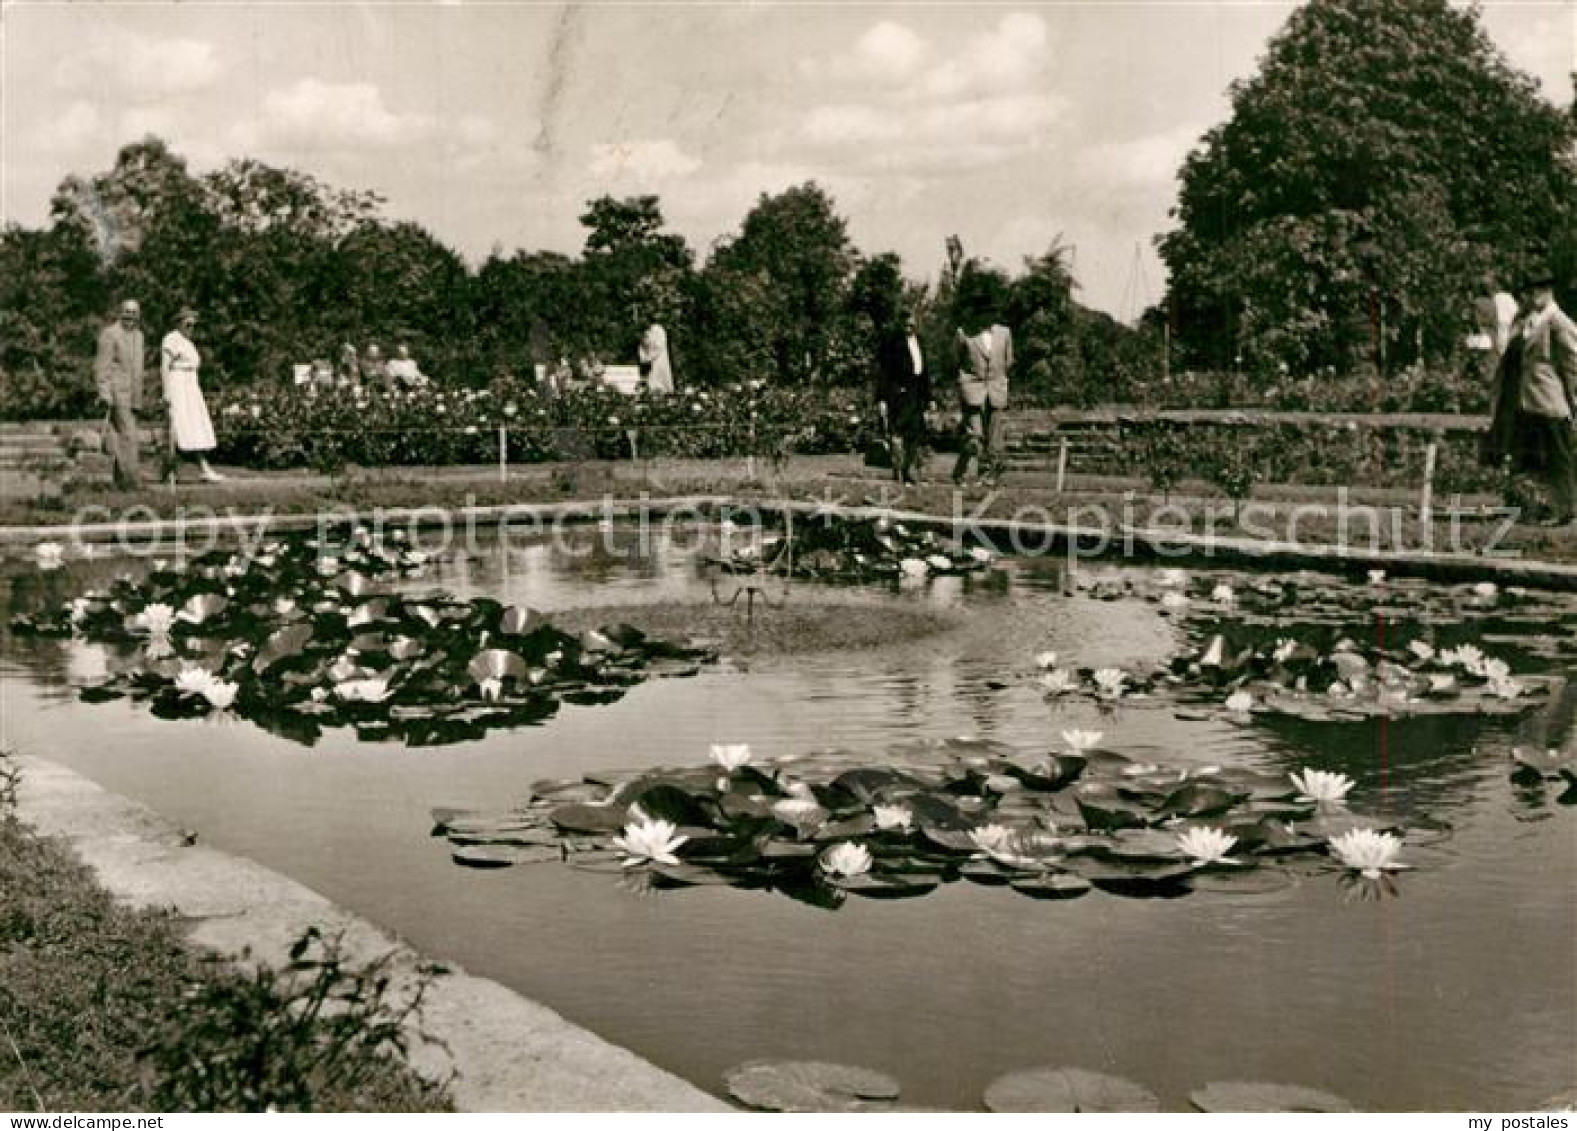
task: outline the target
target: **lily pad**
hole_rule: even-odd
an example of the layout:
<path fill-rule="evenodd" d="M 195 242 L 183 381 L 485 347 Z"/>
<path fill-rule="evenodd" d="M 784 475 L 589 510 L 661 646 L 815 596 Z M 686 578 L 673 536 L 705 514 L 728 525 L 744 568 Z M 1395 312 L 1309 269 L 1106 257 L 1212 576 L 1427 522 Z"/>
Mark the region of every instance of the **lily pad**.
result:
<path fill-rule="evenodd" d="M 1317 1113 L 1346 1113 L 1355 1110 L 1349 1102 L 1333 1094 L 1304 1086 L 1241 1082 L 1214 1082 L 1191 1093 L 1190 1100 L 1197 1109 L 1209 1113 L 1281 1113 L 1294 1112 Z"/>
<path fill-rule="evenodd" d="M 475 868 L 501 868 L 521 864 L 556 862 L 563 859 L 562 848 L 536 845 L 490 845 L 461 845 L 454 848 L 451 855 L 455 863 Z"/>
<path fill-rule="evenodd" d="M 1091 889 L 1091 883 L 1076 875 L 1064 873 L 1057 873 L 1011 880 L 1010 886 L 1013 890 L 1030 897 L 1041 899 L 1072 899 L 1087 894 Z"/>
<path fill-rule="evenodd" d="M 1050 1113 L 1152 1113 L 1161 1111 L 1157 1097 L 1147 1089 L 1132 1081 L 1079 1068 L 1048 1067 L 1014 1072 L 998 1078 L 986 1088 L 985 1105 L 989 1111 L 999 1113 L 1045 1112 Z"/>
<path fill-rule="evenodd" d="M 729 1094 L 744 1106 L 762 1111 L 816 1113 L 866 1111 L 872 1103 L 892 1103 L 900 1096 L 900 1084 L 890 1076 L 862 1067 L 815 1061 L 751 1061 L 732 1068 L 723 1077 Z"/>

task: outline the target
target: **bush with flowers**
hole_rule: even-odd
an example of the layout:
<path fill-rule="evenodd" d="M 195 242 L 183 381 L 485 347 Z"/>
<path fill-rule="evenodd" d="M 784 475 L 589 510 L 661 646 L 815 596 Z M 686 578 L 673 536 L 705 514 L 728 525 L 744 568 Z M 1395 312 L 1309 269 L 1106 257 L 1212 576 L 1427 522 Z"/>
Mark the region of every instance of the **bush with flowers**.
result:
<path fill-rule="evenodd" d="M 306 467 L 329 470 L 345 466 L 424 466 L 489 463 L 497 459 L 501 426 L 512 463 L 641 457 L 718 458 L 753 456 L 770 459 L 791 455 L 860 451 L 876 437 L 875 422 L 864 390 L 774 387 L 758 381 L 713 388 L 694 388 L 667 395 L 624 395 L 603 386 L 584 386 L 552 396 L 528 381 L 502 379 L 483 389 L 435 385 L 409 390 L 342 389 L 308 390 L 263 385 L 224 391 L 213 409 L 222 460 L 260 469 Z"/>

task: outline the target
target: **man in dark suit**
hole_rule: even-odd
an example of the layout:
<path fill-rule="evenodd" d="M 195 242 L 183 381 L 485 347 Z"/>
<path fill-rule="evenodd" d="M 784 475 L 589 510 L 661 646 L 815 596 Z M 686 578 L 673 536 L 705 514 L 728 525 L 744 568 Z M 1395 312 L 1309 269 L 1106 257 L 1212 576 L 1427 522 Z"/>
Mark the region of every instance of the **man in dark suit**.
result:
<path fill-rule="evenodd" d="M 109 432 L 107 440 L 113 462 L 113 477 L 116 487 L 135 489 L 143 484 L 138 463 L 139 429 L 136 414 L 142 408 L 146 358 L 143 333 L 140 327 L 140 305 L 134 300 L 125 300 L 120 305 L 117 319 L 102 330 L 99 336 L 95 367 L 95 379 L 99 398 L 107 406 L 109 414 Z"/>
<path fill-rule="evenodd" d="M 887 432 L 895 479 L 902 484 L 916 483 L 926 440 L 925 414 L 931 398 L 930 378 L 911 315 L 906 313 L 880 331 L 877 349 L 878 376 L 877 399 Z"/>

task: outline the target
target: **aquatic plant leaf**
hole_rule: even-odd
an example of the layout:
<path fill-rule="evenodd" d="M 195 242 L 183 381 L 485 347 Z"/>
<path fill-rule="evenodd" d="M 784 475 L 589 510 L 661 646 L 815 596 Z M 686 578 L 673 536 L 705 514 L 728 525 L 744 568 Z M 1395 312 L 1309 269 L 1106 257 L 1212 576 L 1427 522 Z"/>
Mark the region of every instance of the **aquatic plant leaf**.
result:
<path fill-rule="evenodd" d="M 1189 1094 L 1191 1103 L 1201 1111 L 1209 1113 L 1245 1112 L 1266 1113 L 1301 1112 L 1346 1113 L 1354 1110 L 1350 1102 L 1328 1092 L 1301 1086 L 1244 1082 L 1213 1082 Z"/>
<path fill-rule="evenodd" d="M 1081 877 L 1066 873 L 1049 873 L 1042 875 L 1015 878 L 1010 884 L 1011 889 L 1032 898 L 1045 899 L 1072 899 L 1087 894 L 1093 885 Z"/>
<path fill-rule="evenodd" d="M 1196 782 L 1190 782 L 1168 796 L 1161 807 L 1161 812 L 1172 815 L 1187 817 L 1209 816 L 1225 813 L 1247 796 L 1241 793 L 1233 793 L 1217 787 Z"/>
<path fill-rule="evenodd" d="M 522 683 L 529 673 L 526 661 L 514 652 L 502 649 L 486 649 L 474 655 L 467 665 L 467 673 L 477 684 L 486 679 L 496 680 L 511 679 Z"/>
<path fill-rule="evenodd" d="M 534 609 L 517 606 L 509 606 L 501 612 L 498 623 L 498 632 L 509 635 L 520 635 L 530 633 L 549 624 L 543 614 Z"/>
<path fill-rule="evenodd" d="M 896 874 L 881 874 L 868 873 L 856 876 L 831 878 L 826 882 L 852 894 L 867 898 L 906 898 L 928 894 L 938 886 L 938 879 L 927 875 L 910 873 Z"/>
<path fill-rule="evenodd" d="M 1049 1067 L 1014 1072 L 998 1078 L 986 1087 L 985 1106 L 990 1112 L 1003 1113 L 1043 1112 L 1048 1113 L 1152 1113 L 1160 1111 L 1159 1099 L 1147 1089 L 1132 1081 L 1079 1068 Z"/>
<path fill-rule="evenodd" d="M 499 868 L 522 864 L 557 862 L 564 858 L 562 848 L 536 845 L 527 846 L 490 844 L 486 845 L 460 845 L 453 848 L 451 857 L 455 863 L 472 868 Z"/>
<path fill-rule="evenodd" d="M 709 828 L 712 822 L 709 809 L 690 793 L 676 785 L 658 784 L 630 794 L 627 802 L 630 808 L 638 806 L 650 819 L 668 821 L 678 826 L 703 826 Z"/>
<path fill-rule="evenodd" d="M 568 832 L 593 833 L 613 833 L 621 831 L 629 819 L 627 805 L 618 803 L 601 805 L 574 802 L 554 808 L 549 816 L 554 825 Z"/>
<path fill-rule="evenodd" d="M 730 1095 L 745 1107 L 763 1111 L 820 1113 L 869 1110 L 869 1103 L 897 1101 L 901 1086 L 891 1077 L 867 1068 L 816 1061 L 758 1061 L 745 1062 L 724 1073 L 724 1083 Z"/>

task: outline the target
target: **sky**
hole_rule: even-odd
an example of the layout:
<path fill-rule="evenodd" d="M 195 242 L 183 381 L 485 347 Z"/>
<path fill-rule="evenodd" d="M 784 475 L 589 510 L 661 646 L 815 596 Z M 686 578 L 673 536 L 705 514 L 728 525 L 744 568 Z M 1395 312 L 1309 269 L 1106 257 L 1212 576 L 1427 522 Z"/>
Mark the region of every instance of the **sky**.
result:
<path fill-rule="evenodd" d="M 1161 295 L 1165 277 L 1152 238 L 1169 227 L 1180 161 L 1204 131 L 1228 116 L 1227 86 L 1248 75 L 1295 5 L 1276 2 L 845 3 L 531 3 L 472 0 L 70 3 L 0 0 L 0 219 L 32 226 L 47 222 L 49 196 L 64 176 L 108 170 L 119 147 L 150 132 L 162 137 L 200 173 L 243 155 L 308 171 L 340 187 L 372 189 L 387 197 L 386 215 L 419 222 L 476 264 L 494 250 L 580 250 L 584 202 L 604 194 L 658 193 L 668 222 L 704 258 L 713 241 L 734 231 L 758 196 L 813 179 L 830 192 L 862 252 L 898 251 L 911 278 L 935 278 L 948 234 L 960 235 L 966 251 L 1012 270 L 1059 239 L 1071 247 L 1082 302 L 1128 320 Z M 1551 100 L 1566 105 L 1577 60 L 1577 0 L 1484 4 L 1484 25 L 1512 63 L 1539 79 Z"/>

